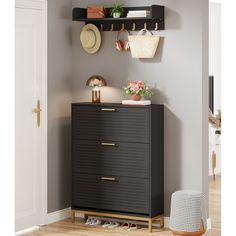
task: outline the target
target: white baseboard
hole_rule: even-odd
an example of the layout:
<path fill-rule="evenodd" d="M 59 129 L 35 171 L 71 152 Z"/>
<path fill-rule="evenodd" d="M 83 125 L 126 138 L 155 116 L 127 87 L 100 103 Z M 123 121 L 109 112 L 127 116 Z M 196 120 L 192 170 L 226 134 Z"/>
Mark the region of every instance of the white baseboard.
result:
<path fill-rule="evenodd" d="M 68 208 L 47 214 L 45 218 L 45 223 L 44 225 L 50 224 L 62 220 L 69 218 L 71 214 L 71 208 Z M 39 229 L 39 226 L 36 226 L 23 230 L 16 232 L 15 236 L 25 235 L 25 234 L 35 230 Z"/>
<path fill-rule="evenodd" d="M 23 230 L 16 232 L 15 235 L 16 236 L 24 235 L 31 232 L 32 231 L 38 230 L 39 228 L 39 226 L 36 226 Z"/>
<path fill-rule="evenodd" d="M 45 224 L 49 224 L 62 220 L 69 218 L 71 214 L 71 208 L 67 208 L 54 212 L 47 214 L 46 219 L 46 220 Z"/>
<path fill-rule="evenodd" d="M 169 223 L 170 217 L 164 217 L 164 226 L 165 228 L 169 228 Z"/>
<path fill-rule="evenodd" d="M 212 228 L 211 219 L 212 218 L 208 218 L 207 221 L 207 230 L 208 230 Z"/>
<path fill-rule="evenodd" d="M 219 172 L 215 172 L 216 177 L 217 176 L 221 176 L 221 171 L 217 171 Z M 209 178 L 212 177 L 213 177 L 213 173 L 211 171 L 209 174 Z"/>

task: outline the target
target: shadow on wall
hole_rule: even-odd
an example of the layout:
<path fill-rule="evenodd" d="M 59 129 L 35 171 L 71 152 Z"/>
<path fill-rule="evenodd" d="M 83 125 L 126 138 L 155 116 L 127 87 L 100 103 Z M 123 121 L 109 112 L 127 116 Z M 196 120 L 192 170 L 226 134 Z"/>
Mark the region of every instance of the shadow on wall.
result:
<path fill-rule="evenodd" d="M 176 191 L 181 189 L 181 157 L 182 153 L 181 146 L 181 122 L 179 118 L 165 105 L 165 120 L 164 135 L 165 133 L 164 142 L 164 157 L 165 155 L 164 162 L 164 200 L 165 198 L 164 206 L 164 210 L 165 216 L 170 216 L 170 205 L 171 197 L 172 193 Z M 170 142 L 173 146 L 167 146 Z"/>
<path fill-rule="evenodd" d="M 169 8 L 165 6 L 165 28 L 169 30 L 175 29 L 173 30 L 181 29 L 181 18 L 180 14 L 172 9 Z M 177 1 L 176 4 L 179 4 Z M 186 0 L 188 1 L 190 0 Z"/>
<path fill-rule="evenodd" d="M 51 140 L 49 145 L 48 162 L 48 176 L 50 176 L 48 186 L 48 213 L 53 212 L 57 210 L 66 208 L 71 206 L 71 145 L 70 141 L 71 133 L 71 120 L 69 116 L 68 117 L 64 117 L 53 120 L 53 125 L 51 128 L 49 139 Z M 54 147 L 59 147 L 57 149 L 51 148 L 49 146 Z M 60 124 L 60 128 L 58 128 L 58 124 Z M 55 194 L 58 199 L 55 199 Z"/>
<path fill-rule="evenodd" d="M 161 91 L 161 89 L 158 89 L 157 82 L 154 82 L 154 86 L 152 88 L 153 96 L 152 94 L 151 100 L 154 101 L 158 101 L 159 104 L 163 104 L 168 105 L 169 103 L 169 99 L 167 95 L 165 93 L 164 87 Z"/>
<path fill-rule="evenodd" d="M 68 193 L 65 195 L 66 194 L 63 195 L 63 199 L 60 198 L 61 205 L 65 207 L 66 208 L 71 206 L 71 172 L 72 174 L 71 167 L 72 166 L 71 159 L 71 117 L 69 116 L 70 117 L 66 117 L 60 118 L 60 125 L 61 123 L 59 134 L 59 153 L 61 153 L 60 158 L 60 173 L 59 182 L 62 183 L 59 187 L 61 193 Z"/>
<path fill-rule="evenodd" d="M 72 18 L 71 13 L 72 15 L 71 11 L 71 7 L 68 5 L 64 5 L 64 6 L 60 8 L 60 19 L 69 20 L 67 19 L 71 20 L 71 16 Z"/>
<path fill-rule="evenodd" d="M 61 15 L 62 19 L 69 20 L 71 20 L 71 8 L 67 6 L 66 6 L 62 8 L 61 11 Z M 67 41 L 69 45 L 72 45 L 72 26 L 69 27 L 65 30 L 67 30 L 67 34 L 66 32 L 65 37 L 67 37 Z"/>

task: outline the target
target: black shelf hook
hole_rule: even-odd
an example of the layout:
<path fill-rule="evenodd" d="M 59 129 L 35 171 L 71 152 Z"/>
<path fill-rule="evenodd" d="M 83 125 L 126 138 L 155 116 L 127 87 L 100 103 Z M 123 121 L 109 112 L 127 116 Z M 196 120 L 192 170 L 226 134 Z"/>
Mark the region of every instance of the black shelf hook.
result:
<path fill-rule="evenodd" d="M 114 24 L 112 22 L 111 26 L 110 31 L 114 31 Z"/>
<path fill-rule="evenodd" d="M 133 25 L 132 31 L 135 31 L 136 27 L 136 24 L 134 22 Z"/>

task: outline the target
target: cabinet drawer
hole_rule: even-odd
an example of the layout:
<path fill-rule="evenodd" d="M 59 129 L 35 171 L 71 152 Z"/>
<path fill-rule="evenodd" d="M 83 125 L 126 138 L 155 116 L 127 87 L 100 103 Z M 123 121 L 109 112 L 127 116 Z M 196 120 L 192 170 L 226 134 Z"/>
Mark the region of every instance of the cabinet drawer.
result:
<path fill-rule="evenodd" d="M 144 214 L 149 214 L 149 180 L 145 179 L 135 178 L 118 177 L 112 176 L 115 180 L 106 180 L 107 176 L 103 180 L 101 175 L 78 174 L 74 173 L 73 182 L 73 201 L 72 203 L 73 207 L 95 208 L 102 210 L 110 210 L 122 212 L 126 212 Z"/>
<path fill-rule="evenodd" d="M 112 175 L 133 177 L 148 178 L 149 176 L 149 144 L 141 143 L 130 143 L 116 142 L 110 143 L 97 141 L 77 140 L 73 140 L 73 165 L 74 171 L 81 173 L 97 174 L 106 175 Z"/>
<path fill-rule="evenodd" d="M 89 106 L 78 106 L 74 105 L 72 109 L 73 138 L 78 139 L 108 140 L 121 141 L 138 142 L 142 143 L 143 142 L 149 143 L 149 109 L 141 108 L 132 108 L 126 107 L 122 108 L 118 107 L 107 107 L 97 106 L 93 107 Z"/>

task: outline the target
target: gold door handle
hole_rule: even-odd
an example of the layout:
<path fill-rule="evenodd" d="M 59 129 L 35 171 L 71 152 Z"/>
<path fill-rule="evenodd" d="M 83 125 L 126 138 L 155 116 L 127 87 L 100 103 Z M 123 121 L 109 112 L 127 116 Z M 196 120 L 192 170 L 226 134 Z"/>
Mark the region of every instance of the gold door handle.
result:
<path fill-rule="evenodd" d="M 36 113 L 36 118 L 37 116 L 36 120 L 37 118 L 37 127 L 40 127 L 40 112 L 42 111 L 40 107 L 40 100 L 38 100 L 37 103 L 37 107 L 33 109 L 33 112 Z"/>
<path fill-rule="evenodd" d="M 114 181 L 116 181 L 116 179 L 112 177 L 101 177 L 101 180 Z"/>

